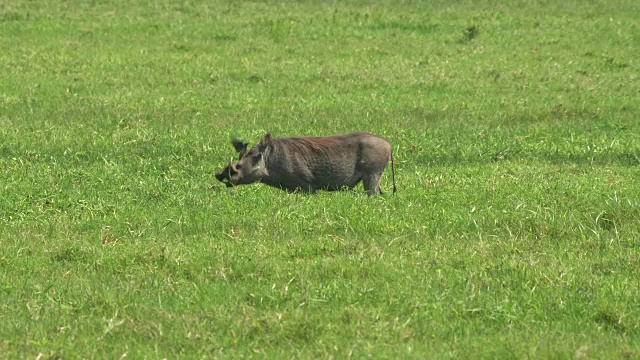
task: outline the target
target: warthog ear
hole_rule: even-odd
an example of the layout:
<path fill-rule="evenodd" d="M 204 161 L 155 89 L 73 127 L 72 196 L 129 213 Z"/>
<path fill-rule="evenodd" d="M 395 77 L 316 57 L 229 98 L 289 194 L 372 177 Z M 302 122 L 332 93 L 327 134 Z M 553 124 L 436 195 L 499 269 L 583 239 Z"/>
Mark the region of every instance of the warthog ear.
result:
<path fill-rule="evenodd" d="M 263 138 L 260 143 L 259 146 L 259 150 L 260 152 L 264 152 L 265 151 L 267 147 L 271 146 L 272 144 L 271 134 L 269 133 L 267 133 Z"/>
<path fill-rule="evenodd" d="M 248 144 L 236 139 L 234 139 L 233 141 L 232 139 L 232 144 L 236 151 L 240 154 L 240 159 L 245 154 L 247 150 Z"/>

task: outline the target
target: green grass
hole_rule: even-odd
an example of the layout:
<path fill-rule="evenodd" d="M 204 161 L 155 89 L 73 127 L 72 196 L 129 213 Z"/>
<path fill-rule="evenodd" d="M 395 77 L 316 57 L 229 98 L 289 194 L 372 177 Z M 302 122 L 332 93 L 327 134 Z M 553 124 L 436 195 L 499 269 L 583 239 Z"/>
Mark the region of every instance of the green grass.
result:
<path fill-rule="evenodd" d="M 640 358 L 640 63 L 640 8 L 635 1 L 371 2 L 131 2 L 34 2 L 18 0 L 0 5 L 0 358 L 94 358 L 264 358 Z M 213 175 L 234 154 L 228 140 L 235 135 L 255 143 L 268 130 L 276 136 L 319 135 L 366 130 L 389 138 L 394 150 L 398 194 L 392 198 L 389 172 L 383 179 L 384 197 L 367 198 L 362 189 L 342 193 L 292 194 L 258 185 L 226 189 Z"/>

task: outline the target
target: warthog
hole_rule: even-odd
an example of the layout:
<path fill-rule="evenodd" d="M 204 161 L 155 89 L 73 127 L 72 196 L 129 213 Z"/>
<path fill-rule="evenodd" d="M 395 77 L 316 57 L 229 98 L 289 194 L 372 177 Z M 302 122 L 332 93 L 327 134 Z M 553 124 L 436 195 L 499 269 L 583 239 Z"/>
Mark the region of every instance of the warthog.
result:
<path fill-rule="evenodd" d="M 321 137 L 272 138 L 270 134 L 266 134 L 260 143 L 248 150 L 248 144 L 238 140 L 231 141 L 240 159 L 234 163 L 230 162 L 226 167 L 216 173 L 216 178 L 228 187 L 259 182 L 274 187 L 289 191 L 315 192 L 319 190 L 335 191 L 354 187 L 362 180 L 367 194 L 371 196 L 381 194 L 379 182 L 387 163 L 391 159 L 391 164 L 394 195 L 396 191 L 393 157 L 390 144 L 384 138 L 364 132 Z"/>

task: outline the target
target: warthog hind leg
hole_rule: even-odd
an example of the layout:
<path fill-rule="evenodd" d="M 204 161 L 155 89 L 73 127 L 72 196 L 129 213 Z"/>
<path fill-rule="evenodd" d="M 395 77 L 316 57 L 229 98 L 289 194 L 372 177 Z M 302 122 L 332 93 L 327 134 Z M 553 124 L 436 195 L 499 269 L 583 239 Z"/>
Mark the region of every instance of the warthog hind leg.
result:
<path fill-rule="evenodd" d="M 372 175 L 367 175 L 362 177 L 364 187 L 366 192 L 368 196 L 373 196 L 382 194 L 379 184 L 381 176 L 381 174 L 370 174 Z"/>

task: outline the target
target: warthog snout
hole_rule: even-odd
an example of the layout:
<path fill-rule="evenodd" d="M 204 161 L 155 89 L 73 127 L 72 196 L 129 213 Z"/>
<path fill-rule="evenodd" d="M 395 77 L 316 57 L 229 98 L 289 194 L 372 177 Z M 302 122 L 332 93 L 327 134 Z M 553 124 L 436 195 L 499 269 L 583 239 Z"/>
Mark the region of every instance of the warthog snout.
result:
<path fill-rule="evenodd" d="M 215 176 L 217 180 L 218 180 L 226 185 L 226 187 L 232 187 L 235 185 L 232 180 L 234 175 L 237 175 L 238 171 L 237 170 L 234 166 L 232 162 L 232 159 L 230 159 L 228 165 L 224 168 L 218 171 Z"/>

